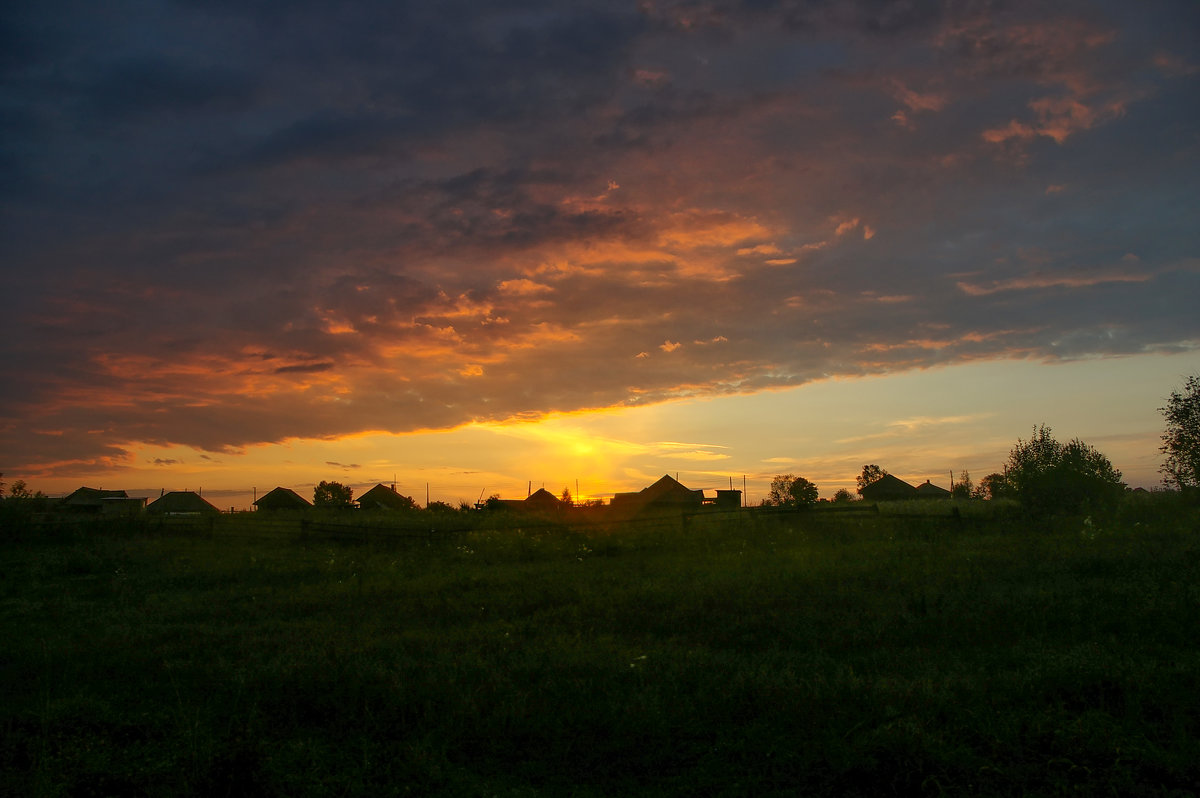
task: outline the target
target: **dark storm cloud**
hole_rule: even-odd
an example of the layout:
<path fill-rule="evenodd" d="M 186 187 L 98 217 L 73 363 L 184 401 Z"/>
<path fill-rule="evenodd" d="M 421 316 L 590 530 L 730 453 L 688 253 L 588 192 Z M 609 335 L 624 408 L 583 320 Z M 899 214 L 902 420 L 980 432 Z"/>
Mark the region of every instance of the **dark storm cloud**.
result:
<path fill-rule="evenodd" d="M 0 306 L 0 450 L 23 453 L 27 473 L 78 472 L 126 463 L 130 443 L 185 444 L 215 452 L 292 438 L 446 427 L 464 422 L 787 386 L 835 375 L 864 374 L 998 357 L 1060 358 L 1190 349 L 1200 337 L 1192 300 L 1200 291 L 1196 229 L 1199 107 L 1195 7 L 1165 2 L 1130 7 L 1114 3 L 768 2 L 527 3 L 183 4 L 158 7 L 40 4 L 0 15 L 0 222 L 7 287 Z"/>
<path fill-rule="evenodd" d="M 246 107 L 253 97 L 254 86 L 246 74 L 216 66 L 197 67 L 176 63 L 160 57 L 150 57 L 116 64 L 81 92 L 87 99 L 94 113 L 105 119 L 135 118 L 158 113 L 174 113 L 235 110 Z"/>

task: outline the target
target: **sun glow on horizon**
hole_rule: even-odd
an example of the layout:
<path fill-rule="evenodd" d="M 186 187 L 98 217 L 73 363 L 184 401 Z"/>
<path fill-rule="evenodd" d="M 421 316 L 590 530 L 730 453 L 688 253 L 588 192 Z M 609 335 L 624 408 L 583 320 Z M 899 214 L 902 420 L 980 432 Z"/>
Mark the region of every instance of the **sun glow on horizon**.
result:
<path fill-rule="evenodd" d="M 67 493 L 82 485 L 126 489 L 136 495 L 156 495 L 162 490 L 201 489 L 223 508 L 249 509 L 255 496 L 282 485 L 309 497 L 317 481 L 334 480 L 353 486 L 357 495 L 378 483 L 393 484 L 423 505 L 426 500 L 473 504 L 481 496 L 521 497 L 541 486 L 558 496 L 565 487 L 579 500 L 609 499 L 614 493 L 641 489 L 666 473 L 695 488 L 747 487 L 750 503 L 760 501 L 773 474 L 790 472 L 813 480 L 826 498 L 842 487 L 853 491 L 860 466 L 871 461 L 909 481 L 947 484 L 950 472 L 969 470 L 976 479 L 1000 468 L 1016 437 L 1026 437 L 1032 424 L 1047 423 L 1061 438 L 1081 437 L 1107 454 L 1131 485 L 1157 485 L 1160 396 L 1196 365 L 1187 354 L 1071 362 L 1050 367 L 1026 361 L 995 361 L 876 377 L 830 379 L 793 388 L 737 396 L 679 399 L 637 408 L 600 408 L 501 421 L 474 422 L 451 429 L 399 433 L 367 431 L 326 439 L 297 439 L 212 452 L 186 446 L 135 444 L 121 461 L 95 470 L 64 468 L 41 476 L 10 474 L 53 496 Z M 1035 371 L 1042 380 L 1015 401 L 1003 388 L 1013 383 L 1030 384 Z M 1126 375 L 1117 386 L 1111 378 L 1115 367 Z"/>

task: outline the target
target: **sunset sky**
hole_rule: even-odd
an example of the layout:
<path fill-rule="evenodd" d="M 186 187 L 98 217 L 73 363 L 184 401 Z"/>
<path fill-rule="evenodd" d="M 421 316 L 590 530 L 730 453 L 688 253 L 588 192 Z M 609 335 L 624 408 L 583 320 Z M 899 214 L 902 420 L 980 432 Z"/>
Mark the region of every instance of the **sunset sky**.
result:
<path fill-rule="evenodd" d="M 742 487 L 757 503 L 774 473 L 805 475 L 828 497 L 872 462 L 914 483 L 998 471 L 1015 440 L 1045 422 L 1060 440 L 1079 437 L 1106 453 L 1131 485 L 1156 485 L 1164 399 L 1200 366 L 1200 4 L 1181 2 L 718 1 L 568 2 L 48 2 L 8 4 L 0 14 L 0 472 L 56 496 L 85 484 L 156 496 L 161 489 L 199 489 L 219 507 L 241 507 L 278 484 L 308 496 L 323 478 L 363 488 L 395 479 L 402 493 L 457 503 L 492 494 L 521 499 L 530 485 L 597 498 L 641 488 L 668 472 L 694 488 Z"/>

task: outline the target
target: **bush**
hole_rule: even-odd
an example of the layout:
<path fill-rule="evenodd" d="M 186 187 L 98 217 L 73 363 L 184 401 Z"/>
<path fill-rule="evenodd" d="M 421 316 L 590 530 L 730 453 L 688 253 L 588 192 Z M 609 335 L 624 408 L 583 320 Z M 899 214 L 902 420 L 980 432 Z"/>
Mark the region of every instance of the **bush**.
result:
<path fill-rule="evenodd" d="M 1019 440 L 1010 453 L 1004 476 L 1015 497 L 1028 512 L 1037 515 L 1063 513 L 1106 512 L 1114 509 L 1123 495 L 1125 486 L 1121 474 L 1102 453 L 1077 438 L 1064 445 L 1053 439 L 1050 428 L 1043 425 L 1035 428 L 1029 441 Z"/>

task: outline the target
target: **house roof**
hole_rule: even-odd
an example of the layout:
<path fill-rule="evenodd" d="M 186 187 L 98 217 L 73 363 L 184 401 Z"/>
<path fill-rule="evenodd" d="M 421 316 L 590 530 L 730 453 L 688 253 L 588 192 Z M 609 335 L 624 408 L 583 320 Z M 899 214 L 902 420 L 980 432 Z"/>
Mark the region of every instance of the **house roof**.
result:
<path fill-rule="evenodd" d="M 401 495 L 389 486 L 380 483 L 361 495 L 357 501 L 361 509 L 409 510 L 415 508 L 415 502 L 409 497 Z"/>
<path fill-rule="evenodd" d="M 220 510 L 214 506 L 197 493 L 189 491 L 177 491 L 166 493 L 148 505 L 147 512 L 166 515 L 177 514 L 219 514 Z"/>
<path fill-rule="evenodd" d="M 654 483 L 641 491 L 640 495 L 646 503 L 659 502 L 682 503 L 701 502 L 703 497 L 703 490 L 690 490 L 669 475 L 665 475 Z"/>
<path fill-rule="evenodd" d="M 312 507 L 312 503 L 289 488 L 277 487 L 255 501 L 254 505 L 261 510 L 292 509 L 302 509 Z"/>
<path fill-rule="evenodd" d="M 122 490 L 108 490 L 86 487 L 79 488 L 61 500 L 62 505 L 70 507 L 98 507 L 103 499 L 121 499 L 128 498 L 126 491 Z"/>
<path fill-rule="evenodd" d="M 552 511 L 563 507 L 564 503 L 552 493 L 544 488 L 540 488 L 522 500 L 502 499 L 497 500 L 499 507 L 509 511 L 518 512 Z"/>
<path fill-rule="evenodd" d="M 560 499 L 544 488 L 540 488 L 535 491 L 521 503 L 527 507 L 534 507 L 555 508 L 559 507 L 562 503 Z"/>
<path fill-rule="evenodd" d="M 950 491 L 933 484 L 927 479 L 923 484 L 919 485 L 916 489 L 919 495 L 925 498 L 947 498 L 951 496 Z"/>
<path fill-rule="evenodd" d="M 653 484 L 635 493 L 618 493 L 613 498 L 612 505 L 636 512 L 648 507 L 676 507 L 699 506 L 703 501 L 703 490 L 690 490 L 669 475 L 665 475 Z"/>
<path fill-rule="evenodd" d="M 860 492 L 864 499 L 912 498 L 918 495 L 917 488 L 890 474 L 885 474 L 883 477 L 862 488 Z"/>

